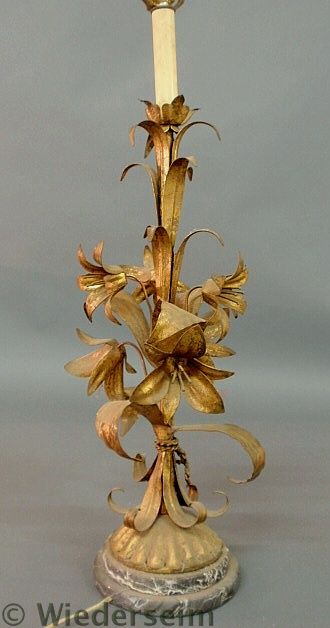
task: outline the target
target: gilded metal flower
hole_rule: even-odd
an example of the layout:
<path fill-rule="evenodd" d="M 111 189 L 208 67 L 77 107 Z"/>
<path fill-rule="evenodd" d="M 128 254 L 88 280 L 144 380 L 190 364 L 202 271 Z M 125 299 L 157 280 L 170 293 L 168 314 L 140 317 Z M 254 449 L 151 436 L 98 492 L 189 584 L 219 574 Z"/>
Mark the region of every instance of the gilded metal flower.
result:
<path fill-rule="evenodd" d="M 89 320 L 92 321 L 92 317 L 94 312 L 99 305 L 103 304 L 105 309 L 106 316 L 114 323 L 120 324 L 113 314 L 111 305 L 113 297 L 126 287 L 129 279 L 136 281 L 144 288 L 145 284 L 149 284 L 151 280 L 151 269 L 147 267 L 140 267 L 124 265 L 107 265 L 103 263 L 102 256 L 104 244 L 102 240 L 93 250 L 93 258 L 97 265 L 88 261 L 81 246 L 79 246 L 77 254 L 81 266 L 89 272 L 78 277 L 78 286 L 83 291 L 87 291 L 88 295 L 84 304 L 84 310 Z"/>
<path fill-rule="evenodd" d="M 125 346 L 112 339 L 99 339 L 93 338 L 80 330 L 77 330 L 77 334 L 82 341 L 91 346 L 98 346 L 98 348 L 84 356 L 75 359 L 66 364 L 65 368 L 69 373 L 78 377 L 85 377 L 89 378 L 87 391 L 88 395 L 92 394 L 103 384 L 107 396 L 112 400 L 117 400 L 128 399 L 128 392 L 124 387 L 124 378 L 123 376 L 124 364 L 128 373 L 135 373 L 136 371 L 127 360 L 127 356 Z"/>
<path fill-rule="evenodd" d="M 208 325 L 207 332 L 209 339 L 213 339 L 221 340 L 226 336 L 229 330 L 229 318 L 231 311 L 236 318 L 240 314 L 244 314 L 246 307 L 246 300 L 244 294 L 240 289 L 246 282 L 248 278 L 248 270 L 242 258 L 240 256 L 238 265 L 235 271 L 232 275 L 213 276 L 206 281 L 202 286 L 192 288 L 176 295 L 176 304 L 186 309 L 196 315 L 198 315 L 203 302 L 211 306 L 212 312 L 204 317 L 208 320 Z"/>
<path fill-rule="evenodd" d="M 185 103 L 184 95 L 179 95 L 171 103 L 167 103 L 161 106 L 154 104 L 149 101 L 143 101 L 146 105 L 146 113 L 148 120 L 156 123 L 162 126 L 164 131 L 168 131 L 170 129 L 177 133 L 180 126 L 188 122 L 191 117 L 198 109 L 190 109 Z"/>
<path fill-rule="evenodd" d="M 203 300 L 212 305 L 215 304 L 225 309 L 228 314 L 231 310 L 236 317 L 239 314 L 244 314 L 246 307 L 246 300 L 244 295 L 240 289 L 247 281 L 248 277 L 248 270 L 241 256 L 240 256 L 237 268 L 233 274 L 228 276 L 213 276 L 205 282 L 202 288 Z"/>
<path fill-rule="evenodd" d="M 159 302 L 157 319 L 151 334 L 145 345 L 147 355 L 156 367 L 137 387 L 132 394 L 132 401 L 144 405 L 151 405 L 161 402 L 162 411 L 167 422 L 171 420 L 180 402 L 181 392 L 185 395 L 187 401 L 196 410 L 208 413 L 219 413 L 224 411 L 223 401 L 214 386 L 212 380 L 222 379 L 232 376 L 232 372 L 216 369 L 210 356 L 207 355 L 207 346 L 204 331 L 208 322 L 172 304 L 165 302 Z"/>

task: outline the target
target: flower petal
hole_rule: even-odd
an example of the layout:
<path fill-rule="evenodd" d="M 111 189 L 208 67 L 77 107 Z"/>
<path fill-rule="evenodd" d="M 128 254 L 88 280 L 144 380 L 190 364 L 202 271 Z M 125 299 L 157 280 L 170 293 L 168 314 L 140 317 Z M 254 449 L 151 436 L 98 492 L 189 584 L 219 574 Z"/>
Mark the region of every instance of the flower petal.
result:
<path fill-rule="evenodd" d="M 105 313 L 108 318 L 113 322 L 120 325 L 120 323 L 115 317 L 112 312 L 112 300 L 115 295 L 125 288 L 127 284 L 127 279 L 125 273 L 120 273 L 113 276 L 109 275 L 105 277 L 105 286 L 108 292 L 108 296 L 109 298 L 105 306 Z"/>
<path fill-rule="evenodd" d="M 108 339 L 102 338 L 104 339 L 95 338 L 83 331 L 78 328 L 76 328 L 76 332 L 78 336 L 81 341 L 88 345 L 93 346 L 104 344 L 109 344 L 112 346 L 116 346 L 118 345 L 118 341 L 114 339 Z"/>
<path fill-rule="evenodd" d="M 167 395 L 170 384 L 170 377 L 162 365 L 161 365 L 147 376 L 135 389 L 131 397 L 132 402 L 143 405 L 151 405 L 156 404 L 162 400 Z"/>
<path fill-rule="evenodd" d="M 77 250 L 77 257 L 80 264 L 85 269 L 90 272 L 95 272 L 93 271 L 99 272 L 100 270 L 99 266 L 96 266 L 88 261 L 83 250 L 81 245 L 80 244 Z"/>
<path fill-rule="evenodd" d="M 101 241 L 94 247 L 93 252 L 93 258 L 97 264 L 99 264 L 101 267 L 103 264 L 102 260 L 102 256 L 104 245 L 104 241 Z"/>
<path fill-rule="evenodd" d="M 120 360 L 116 366 L 113 369 L 109 371 L 104 380 L 104 388 L 107 395 L 111 400 L 118 400 L 127 399 L 128 395 L 124 388 L 123 373 L 123 365 L 121 361 Z"/>
<path fill-rule="evenodd" d="M 195 366 L 200 369 L 203 373 L 207 375 L 208 378 L 218 380 L 225 379 L 230 377 L 235 374 L 233 373 L 235 372 L 226 371 L 217 369 L 197 359 L 194 359 L 193 362 Z"/>
<path fill-rule="evenodd" d="M 151 103 L 150 101 L 142 100 L 142 101 L 146 106 L 146 110 L 145 108 L 146 114 L 148 119 L 158 124 L 162 123 L 161 122 L 161 111 L 159 105 Z"/>
<path fill-rule="evenodd" d="M 180 403 L 181 391 L 180 384 L 177 378 L 173 381 L 175 382 L 171 382 L 167 394 L 162 398 L 160 408 L 163 414 L 165 423 L 170 424 Z"/>
<path fill-rule="evenodd" d="M 206 348 L 206 343 L 204 334 L 200 324 L 192 326 L 182 334 L 183 333 L 179 332 L 180 335 L 178 341 L 172 349 L 171 353 L 176 356 L 180 357 L 184 357 L 188 359 L 203 356 L 205 352 Z"/>
<path fill-rule="evenodd" d="M 94 312 L 97 307 L 106 301 L 109 296 L 108 290 L 104 287 L 103 287 L 89 293 L 84 305 L 84 309 L 87 317 L 92 322 L 92 317 Z"/>
<path fill-rule="evenodd" d="M 247 282 L 248 278 L 248 270 L 244 262 L 243 258 L 239 255 L 239 260 L 237 268 L 235 272 L 230 276 L 226 276 L 225 281 L 225 287 L 227 288 L 236 289 L 241 287 Z"/>
<path fill-rule="evenodd" d="M 156 365 L 162 362 L 168 357 L 168 353 L 157 348 L 147 342 L 145 344 L 145 350 L 149 360 L 152 364 L 156 364 Z"/>
<path fill-rule="evenodd" d="M 191 364 L 190 364 L 184 369 L 190 380 L 185 381 L 185 387 L 184 394 L 189 404 L 195 409 L 201 412 L 208 413 L 220 413 L 224 412 L 224 407 L 223 402 L 219 394 L 213 385 L 204 373 L 201 372 L 198 368 Z"/>
<path fill-rule="evenodd" d="M 221 293 L 220 297 L 218 297 L 219 302 L 223 304 L 225 307 L 229 308 L 235 312 L 243 315 L 246 310 L 246 301 L 245 297 L 242 293 L 236 292 L 230 290 L 224 289 Z"/>
<path fill-rule="evenodd" d="M 123 349 L 118 347 L 109 350 L 98 362 L 92 372 L 90 378 L 88 385 L 87 394 L 90 395 L 94 393 L 100 386 L 105 379 L 109 372 L 113 371 L 119 362 L 122 370 L 123 366 Z"/>
<path fill-rule="evenodd" d="M 194 315 L 170 303 L 162 302 L 160 305 L 160 312 L 158 318 L 151 335 L 148 340 L 148 343 L 168 353 L 171 353 L 188 330 L 194 328 L 192 335 L 193 340 L 199 339 L 206 324 L 205 320 Z"/>
<path fill-rule="evenodd" d="M 72 375 L 79 377 L 89 377 L 101 359 L 108 354 L 111 349 L 107 346 L 104 346 L 99 349 L 93 352 L 83 356 L 75 359 L 67 363 L 64 368 L 68 372 Z"/>
<path fill-rule="evenodd" d="M 227 334 L 229 330 L 229 319 L 227 314 L 222 308 L 217 306 L 217 308 L 213 307 L 213 312 L 209 315 L 205 315 L 204 319 L 208 322 L 204 332 L 205 337 L 207 342 L 216 339 L 214 338 L 220 339 L 224 338 Z"/>
<path fill-rule="evenodd" d="M 89 274 L 83 275 L 78 276 L 77 281 L 78 286 L 80 290 L 85 291 L 89 291 L 96 290 L 100 288 L 104 287 L 104 278 L 106 274 L 105 272 L 97 272 Z"/>
<path fill-rule="evenodd" d="M 225 357 L 229 357 L 235 355 L 235 351 L 234 351 L 228 347 L 223 346 L 223 345 L 211 343 L 207 343 L 206 348 L 206 354 L 212 357 L 218 357 L 220 358 Z"/>

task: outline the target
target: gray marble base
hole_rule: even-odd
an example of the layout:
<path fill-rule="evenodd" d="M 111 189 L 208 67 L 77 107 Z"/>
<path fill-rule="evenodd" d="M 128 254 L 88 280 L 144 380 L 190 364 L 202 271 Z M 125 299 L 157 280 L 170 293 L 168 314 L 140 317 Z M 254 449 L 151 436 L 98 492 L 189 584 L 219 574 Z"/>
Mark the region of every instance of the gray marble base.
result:
<path fill-rule="evenodd" d="M 237 561 L 225 546 L 219 559 L 211 565 L 200 570 L 186 573 L 169 575 L 155 574 L 135 570 L 126 566 L 115 559 L 109 551 L 107 542 L 104 547 L 97 555 L 94 565 L 94 575 L 97 588 L 104 597 L 112 596 L 114 605 L 124 609 L 138 613 L 160 616 L 167 612 L 172 617 L 208 612 L 220 606 L 229 600 L 234 594 L 238 587 L 239 581 L 239 569 Z"/>

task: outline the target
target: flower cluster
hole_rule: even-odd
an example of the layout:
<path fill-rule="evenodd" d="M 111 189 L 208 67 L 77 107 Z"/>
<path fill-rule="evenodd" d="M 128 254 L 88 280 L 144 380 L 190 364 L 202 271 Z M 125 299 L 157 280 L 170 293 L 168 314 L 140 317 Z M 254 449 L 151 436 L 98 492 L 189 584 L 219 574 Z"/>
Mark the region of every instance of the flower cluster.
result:
<path fill-rule="evenodd" d="M 207 124 L 220 137 L 214 126 L 204 122 L 187 122 L 194 112 L 185 103 L 183 96 L 179 96 L 171 103 L 160 107 L 145 100 L 147 119 L 136 125 L 147 132 L 146 156 L 154 149 L 155 169 L 146 163 L 129 165 L 123 172 L 122 180 L 133 166 L 142 166 L 150 177 L 157 215 L 157 224 L 146 228 L 145 236 L 148 240 L 141 266 L 106 264 L 103 259 L 103 241 L 93 249 L 93 261 L 88 260 L 82 248 L 78 248 L 78 258 L 84 272 L 78 278 L 78 285 L 86 294 L 84 308 L 88 319 L 92 322 L 94 311 L 102 305 L 107 319 L 116 324 L 124 322 L 134 337 L 134 341 L 120 342 L 111 338 L 99 339 L 77 330 L 79 338 L 93 349 L 87 354 L 66 364 L 67 371 L 76 376 L 88 378 L 88 394 L 93 394 L 103 385 L 108 400 L 97 413 L 96 424 L 97 433 L 117 454 L 134 462 L 134 477 L 139 481 L 149 481 L 149 487 L 139 508 L 126 513 L 125 524 L 142 532 L 149 528 L 164 508 L 176 525 L 189 527 L 211 515 L 197 499 L 197 490 L 191 482 L 186 458 L 173 434 L 184 427 L 175 426 L 175 416 L 182 396 L 195 411 L 210 414 L 224 413 L 223 399 L 215 382 L 231 377 L 234 372 L 217 367 L 215 361 L 233 356 L 234 351 L 222 343 L 230 328 L 230 318 L 245 313 L 246 303 L 242 290 L 248 278 L 248 272 L 241 255 L 236 269 L 231 275 L 219 274 L 209 277 L 202 285 L 189 286 L 182 281 L 182 267 L 188 241 L 198 233 L 206 233 L 222 244 L 220 235 L 208 229 L 199 229 L 191 232 L 177 245 L 186 179 L 192 179 L 194 158 L 179 157 L 179 149 L 186 132 L 197 124 Z M 120 439 L 135 423 L 140 415 L 151 423 L 156 435 L 159 455 L 148 470 L 143 455 L 130 456 L 123 448 Z M 193 431 L 207 430 L 227 434 L 239 442 L 249 454 L 253 463 L 253 472 L 248 481 L 257 477 L 263 468 L 265 458 L 263 449 L 253 436 L 237 425 L 187 426 Z M 138 373 L 128 360 L 127 349 L 135 349 L 142 362 L 143 378 L 133 386 L 127 384 L 126 375 L 134 376 Z M 188 494 L 182 492 L 176 475 L 177 456 L 184 465 Z M 182 507 L 192 507 L 194 517 Z M 130 135 L 134 141 L 135 128 Z"/>

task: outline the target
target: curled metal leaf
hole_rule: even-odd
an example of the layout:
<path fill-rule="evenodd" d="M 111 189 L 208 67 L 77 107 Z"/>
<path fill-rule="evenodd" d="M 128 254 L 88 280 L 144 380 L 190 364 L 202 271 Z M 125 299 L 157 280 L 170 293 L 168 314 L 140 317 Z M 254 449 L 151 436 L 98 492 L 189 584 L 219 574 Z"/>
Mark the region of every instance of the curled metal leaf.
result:
<path fill-rule="evenodd" d="M 163 489 L 162 483 L 163 465 L 163 455 L 158 456 L 156 464 L 152 474 L 149 480 L 147 489 L 142 502 L 132 521 L 132 527 L 139 532 L 145 532 L 153 525 L 159 513 L 161 505 Z"/>
<path fill-rule="evenodd" d="M 162 192 L 170 165 L 170 145 L 168 137 L 161 126 L 151 121 L 142 121 L 137 126 L 145 129 L 152 139 L 154 145 L 158 175 L 160 182 L 161 192 Z M 130 134 L 130 138 L 133 145 L 135 141 L 135 127 L 132 127 Z"/>
<path fill-rule="evenodd" d="M 99 437 L 104 441 L 107 446 L 120 456 L 129 460 L 141 462 L 141 454 L 137 454 L 136 456 L 130 456 L 122 447 L 119 436 L 120 430 L 120 423 L 125 412 L 131 405 L 129 400 L 121 400 L 108 402 L 99 409 L 96 415 L 96 430 Z"/>
<path fill-rule="evenodd" d="M 207 509 L 207 517 L 212 518 L 217 518 L 222 516 L 228 511 L 229 505 L 229 500 L 227 494 L 222 491 L 216 490 L 218 491 L 214 491 L 216 495 L 217 494 L 224 496 L 225 499 L 225 503 L 223 507 L 217 510 L 213 510 Z"/>
<path fill-rule="evenodd" d="M 153 193 L 155 201 L 155 205 L 158 218 L 160 219 L 160 208 L 159 203 L 160 205 L 159 192 L 159 186 L 157 174 L 153 168 L 147 164 L 141 163 L 134 163 L 127 166 L 123 171 L 121 177 L 121 181 L 123 181 L 127 174 L 132 168 L 139 167 L 144 168 L 150 178 L 152 186 Z"/>
<path fill-rule="evenodd" d="M 156 459 L 151 467 L 147 469 L 145 456 L 141 455 L 139 460 L 135 460 L 133 464 L 133 479 L 137 482 L 142 482 L 147 481 L 150 479 L 152 471 L 154 470 Z"/>
<path fill-rule="evenodd" d="M 205 521 L 207 515 L 205 506 L 199 502 L 190 502 L 189 505 L 193 510 L 193 514 L 183 508 L 179 501 L 177 493 L 175 489 L 176 479 L 176 473 L 173 460 L 173 456 L 171 452 L 166 452 L 164 459 L 163 482 L 163 494 L 165 506 L 169 516 L 174 523 L 178 526 L 185 529 L 191 528 L 198 523 Z"/>
<path fill-rule="evenodd" d="M 214 424 L 208 424 L 204 425 L 195 425 L 177 426 L 172 430 L 175 432 L 207 432 L 222 433 L 227 435 L 240 443 L 250 457 L 253 464 L 253 473 L 246 479 L 240 480 L 229 478 L 232 482 L 239 484 L 250 482 L 260 475 L 261 472 L 265 465 L 265 452 L 259 441 L 249 432 L 243 428 L 239 426 L 231 424 L 224 424 L 220 425 Z"/>
<path fill-rule="evenodd" d="M 208 229 L 201 229 L 203 228 L 194 230 L 187 235 L 181 243 L 177 252 L 175 255 L 173 267 L 172 285 L 171 294 L 171 301 L 174 303 L 180 277 L 185 251 L 186 246 L 193 235 L 200 233 L 207 233 L 214 236 L 220 243 L 220 244 L 224 245 L 222 237 L 216 232 L 212 230 Z"/>
<path fill-rule="evenodd" d="M 154 148 L 154 143 L 152 138 L 149 134 L 146 141 L 146 143 L 144 153 L 144 158 L 146 159 Z"/>
<path fill-rule="evenodd" d="M 202 121 L 195 121 L 185 126 L 178 134 L 176 138 L 173 143 L 172 156 L 172 160 L 176 159 L 178 155 L 181 142 L 184 136 L 191 127 L 198 125 L 204 125 L 209 127 L 213 129 L 215 132 L 220 142 L 221 138 L 218 129 L 213 125 L 209 123 Z"/>
<path fill-rule="evenodd" d="M 107 500 L 110 507 L 114 512 L 121 515 L 125 515 L 128 511 L 128 509 L 115 503 L 113 499 L 113 493 L 118 492 L 126 492 L 121 488 L 115 488 L 110 491 L 110 492 L 108 496 L 108 500 Z"/>

